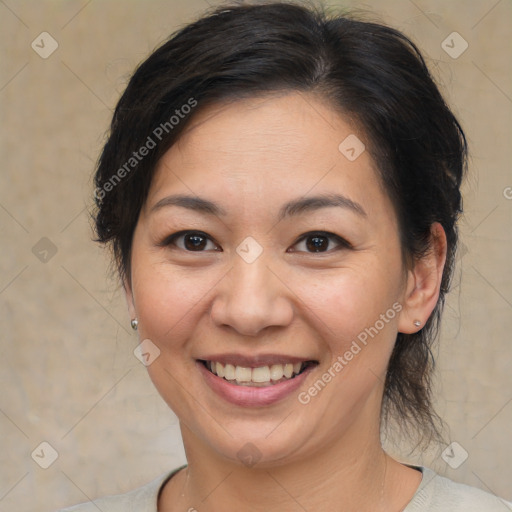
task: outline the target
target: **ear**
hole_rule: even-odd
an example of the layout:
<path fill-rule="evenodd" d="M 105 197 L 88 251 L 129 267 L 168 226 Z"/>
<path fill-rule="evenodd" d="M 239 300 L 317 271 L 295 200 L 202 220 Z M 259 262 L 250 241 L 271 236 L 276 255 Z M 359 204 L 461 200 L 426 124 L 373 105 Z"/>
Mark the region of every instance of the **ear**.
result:
<path fill-rule="evenodd" d="M 415 261 L 414 268 L 408 271 L 406 286 L 402 303 L 403 308 L 400 313 L 398 325 L 398 331 L 406 334 L 414 333 L 421 329 L 425 324 L 435 307 L 438 301 L 447 251 L 446 233 L 440 223 L 436 222 L 431 227 L 431 233 L 430 250 L 425 256 Z M 421 321 L 421 326 L 413 325 L 416 320 Z"/>
<path fill-rule="evenodd" d="M 137 315 L 136 316 L 136 312 L 134 300 L 131 283 L 128 277 L 123 278 L 123 286 L 125 293 L 130 319 L 135 319 Z"/>

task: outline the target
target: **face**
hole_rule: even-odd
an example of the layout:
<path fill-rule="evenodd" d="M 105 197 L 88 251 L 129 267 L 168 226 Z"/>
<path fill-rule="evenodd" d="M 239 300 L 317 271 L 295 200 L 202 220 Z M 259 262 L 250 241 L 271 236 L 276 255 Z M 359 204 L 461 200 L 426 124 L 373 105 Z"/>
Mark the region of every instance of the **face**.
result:
<path fill-rule="evenodd" d="M 378 435 L 379 416 L 385 371 L 396 336 L 406 285 L 402 264 L 397 222 L 392 204 L 380 185 L 368 150 L 356 157 L 341 143 L 350 135 L 364 142 L 366 137 L 315 96 L 289 93 L 210 107 L 199 113 L 182 137 L 160 161 L 133 237 L 131 284 L 127 287 L 129 308 L 138 319 L 140 340 L 149 339 L 161 353 L 147 368 L 160 394 L 180 419 L 185 443 L 201 445 L 202 452 L 237 461 L 248 455 L 270 465 L 303 458 L 340 445 L 357 446 L 371 435 Z"/>

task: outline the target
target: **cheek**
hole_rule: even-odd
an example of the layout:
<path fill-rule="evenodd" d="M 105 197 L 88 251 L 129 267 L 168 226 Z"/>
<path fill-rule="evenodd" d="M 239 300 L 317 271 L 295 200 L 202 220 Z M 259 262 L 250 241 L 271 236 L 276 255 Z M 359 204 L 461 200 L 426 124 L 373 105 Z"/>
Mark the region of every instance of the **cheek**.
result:
<path fill-rule="evenodd" d="M 187 337 L 207 293 L 215 284 L 216 280 L 204 272 L 186 272 L 172 267 L 168 263 L 157 261 L 145 255 L 134 255 L 133 262 L 133 292 L 139 323 L 140 335 L 149 338 L 161 347 L 170 347 L 177 344 L 179 340 Z"/>
<path fill-rule="evenodd" d="M 297 286 L 297 294 L 305 306 L 305 311 L 312 311 L 311 318 L 326 340 L 330 340 L 331 348 L 339 353 L 349 343 L 378 322 L 379 331 L 387 331 L 394 325 L 395 312 L 392 307 L 397 298 L 395 287 L 391 287 L 384 281 L 378 278 L 379 271 L 369 265 L 364 268 L 338 269 L 329 275 L 318 276 L 305 279 Z M 381 326 L 380 316 L 385 315 L 385 327 Z M 391 309 L 390 313 L 386 314 Z"/>

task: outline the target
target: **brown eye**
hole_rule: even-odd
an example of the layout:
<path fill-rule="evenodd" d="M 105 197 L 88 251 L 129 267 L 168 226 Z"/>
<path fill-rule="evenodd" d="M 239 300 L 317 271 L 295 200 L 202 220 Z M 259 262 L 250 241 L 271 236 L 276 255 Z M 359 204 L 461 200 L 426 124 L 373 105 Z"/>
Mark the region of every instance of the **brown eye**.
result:
<path fill-rule="evenodd" d="M 207 244 L 207 240 L 205 236 L 194 234 L 188 234 L 183 237 L 184 241 L 184 245 L 187 250 L 195 251 L 196 250 L 203 250 Z"/>
<path fill-rule="evenodd" d="M 294 245 L 302 247 L 297 251 L 302 252 L 309 252 L 313 253 L 326 252 L 343 248 L 351 248 L 351 244 L 339 236 L 332 233 L 322 232 L 316 232 L 312 233 L 309 233 L 304 236 Z"/>
<path fill-rule="evenodd" d="M 203 252 L 206 250 L 219 250 L 218 246 L 214 243 L 210 237 L 204 233 L 195 231 L 181 231 L 168 237 L 159 245 L 164 246 L 171 246 L 173 245 L 182 250 L 190 252 Z"/>
<path fill-rule="evenodd" d="M 320 236 L 316 235 L 312 236 L 306 238 L 306 248 L 312 252 L 322 252 L 326 250 L 329 244 L 329 238 L 325 236 Z"/>

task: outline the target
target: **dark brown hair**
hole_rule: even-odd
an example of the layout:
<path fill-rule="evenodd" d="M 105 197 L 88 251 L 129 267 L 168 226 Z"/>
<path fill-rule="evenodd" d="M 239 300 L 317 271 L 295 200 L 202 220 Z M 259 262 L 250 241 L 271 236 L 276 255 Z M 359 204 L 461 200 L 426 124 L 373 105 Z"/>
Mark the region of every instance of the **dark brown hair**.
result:
<path fill-rule="evenodd" d="M 438 419 L 431 404 L 432 346 L 436 338 L 445 294 L 449 288 L 457 242 L 457 219 L 462 210 L 460 186 L 466 168 L 467 148 L 463 131 L 442 97 L 417 47 L 399 31 L 378 23 L 363 21 L 346 14 L 327 15 L 322 8 L 284 2 L 260 2 L 221 6 L 175 33 L 143 62 L 134 73 L 116 107 L 108 139 L 100 157 L 95 178 L 97 207 L 95 217 L 97 240 L 111 244 L 120 277 L 130 280 L 130 258 L 132 238 L 141 208 L 145 202 L 157 161 L 174 143 L 196 113 L 209 104 L 280 91 L 299 91 L 317 94 L 359 126 L 367 139 L 367 146 L 378 170 L 380 178 L 396 209 L 405 266 L 426 254 L 431 246 L 430 225 L 439 221 L 446 232 L 448 249 L 438 304 L 426 324 L 415 334 L 398 334 L 387 372 L 382 412 L 383 421 L 394 418 L 428 440 L 438 435 Z"/>

